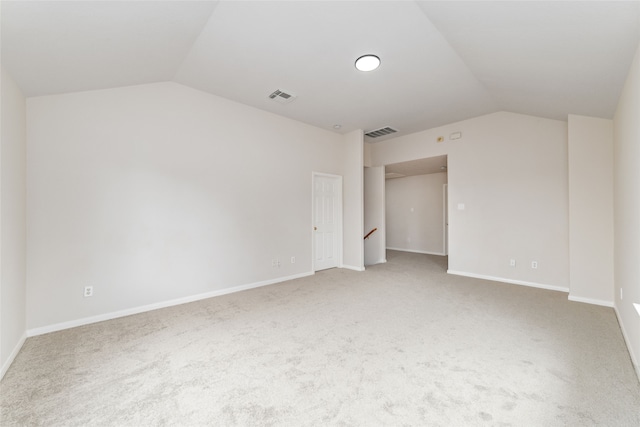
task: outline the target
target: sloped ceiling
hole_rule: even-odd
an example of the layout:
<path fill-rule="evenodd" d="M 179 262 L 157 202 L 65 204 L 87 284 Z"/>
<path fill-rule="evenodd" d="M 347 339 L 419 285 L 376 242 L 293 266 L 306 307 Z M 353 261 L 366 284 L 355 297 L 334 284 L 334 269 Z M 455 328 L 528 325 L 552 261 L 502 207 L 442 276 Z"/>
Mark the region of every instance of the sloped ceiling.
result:
<path fill-rule="evenodd" d="M 385 165 L 385 169 L 386 179 L 391 179 L 409 176 L 430 174 L 447 172 L 447 155 L 427 158 Z"/>
<path fill-rule="evenodd" d="M 462 2 L 380 1 L 1 1 L 2 63 L 28 97 L 165 81 L 175 82 L 336 132 L 391 126 L 406 134 L 501 110 L 565 120 L 569 113 L 611 118 L 639 40 L 639 2 L 489 1 Z M 377 54 L 382 60 L 381 68 L 365 74 L 354 69 L 355 58 L 367 53 Z M 298 95 L 295 101 L 285 105 L 269 100 L 268 95 L 278 88 Z"/>

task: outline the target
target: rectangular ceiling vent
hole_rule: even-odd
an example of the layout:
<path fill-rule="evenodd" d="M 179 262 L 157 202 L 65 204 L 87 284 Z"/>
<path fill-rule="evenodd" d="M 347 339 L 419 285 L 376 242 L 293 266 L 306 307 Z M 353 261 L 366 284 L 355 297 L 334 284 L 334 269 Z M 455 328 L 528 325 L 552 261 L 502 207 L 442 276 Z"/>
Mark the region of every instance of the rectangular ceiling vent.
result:
<path fill-rule="evenodd" d="M 398 132 L 397 130 L 387 126 L 382 128 L 370 131 L 365 133 L 365 136 L 367 136 L 371 138 L 376 138 Z"/>
<path fill-rule="evenodd" d="M 273 100 L 282 104 L 286 104 L 292 102 L 296 97 L 296 95 L 283 91 L 285 90 L 278 89 L 269 95 L 269 98 Z"/>

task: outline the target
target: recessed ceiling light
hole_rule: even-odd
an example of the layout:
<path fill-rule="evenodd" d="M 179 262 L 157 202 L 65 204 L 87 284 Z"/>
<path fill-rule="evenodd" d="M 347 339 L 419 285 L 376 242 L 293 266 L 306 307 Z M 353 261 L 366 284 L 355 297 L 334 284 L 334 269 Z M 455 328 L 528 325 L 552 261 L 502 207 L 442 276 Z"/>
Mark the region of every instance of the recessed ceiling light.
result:
<path fill-rule="evenodd" d="M 336 130 L 341 128 L 341 125 L 340 124 L 336 124 L 332 127 L 335 129 L 336 129 Z"/>
<path fill-rule="evenodd" d="M 371 54 L 367 54 L 360 57 L 355 61 L 355 66 L 358 70 L 366 72 L 368 71 L 372 71 L 378 68 L 381 62 L 379 57 Z"/>

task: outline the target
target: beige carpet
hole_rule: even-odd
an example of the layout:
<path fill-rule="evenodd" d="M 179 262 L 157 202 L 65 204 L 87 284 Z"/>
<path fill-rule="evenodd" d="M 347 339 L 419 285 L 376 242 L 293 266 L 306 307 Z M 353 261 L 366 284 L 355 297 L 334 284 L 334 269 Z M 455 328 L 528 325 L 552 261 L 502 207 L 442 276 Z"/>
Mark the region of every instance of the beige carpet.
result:
<path fill-rule="evenodd" d="M 0 386 L 1 425 L 86 426 L 196 426 L 200 425 L 241 426 L 404 426 L 508 426 L 640 426 L 640 389 L 612 309 L 567 301 L 567 294 L 446 275 L 444 257 L 388 252 L 389 263 L 372 267 L 364 273 L 335 269 L 290 282 L 28 339 Z"/>

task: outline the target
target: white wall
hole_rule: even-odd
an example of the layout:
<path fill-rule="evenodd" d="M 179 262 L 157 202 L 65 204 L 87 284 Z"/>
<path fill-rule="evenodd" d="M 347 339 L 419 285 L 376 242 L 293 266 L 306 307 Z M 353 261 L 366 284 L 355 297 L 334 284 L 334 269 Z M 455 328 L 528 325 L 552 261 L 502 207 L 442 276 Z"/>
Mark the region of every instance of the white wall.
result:
<path fill-rule="evenodd" d="M 364 225 L 363 221 L 364 211 L 363 205 L 364 193 L 363 175 L 364 163 L 363 141 L 364 135 L 362 130 L 357 130 L 343 135 L 344 153 L 344 189 L 343 196 L 344 218 L 343 236 L 344 240 L 343 267 L 359 271 L 364 270 L 364 249 L 362 232 Z"/>
<path fill-rule="evenodd" d="M 444 255 L 444 222 L 443 199 L 443 186 L 447 181 L 447 173 L 434 173 L 436 174 L 423 175 L 392 179 L 386 181 L 387 248 L 392 249 L 429 254 Z"/>
<path fill-rule="evenodd" d="M 28 264 L 27 327 L 34 333 L 74 324 L 79 319 L 97 320 L 100 316 L 237 287 L 287 278 L 311 273 L 311 171 L 344 175 L 345 195 L 353 195 L 362 189 L 362 132 L 343 136 L 172 83 L 160 83 L 123 88 L 31 98 L 27 102 L 28 146 Z M 355 264 L 361 254 L 361 222 L 354 232 L 353 216 L 363 209 L 358 197 L 345 200 L 345 254 Z M 94 286 L 94 297 L 82 298 L 83 286 Z M 280 259 L 281 267 L 272 268 L 272 259 Z"/>
<path fill-rule="evenodd" d="M 2 68 L 0 85 L 1 101 L 0 163 L 0 380 L 26 339 L 26 247 L 26 127 L 25 98 L 9 74 Z"/>
<path fill-rule="evenodd" d="M 613 124 L 611 120 L 573 115 L 568 116 L 569 225 L 570 267 L 570 300 L 613 306 L 614 279 L 613 268 L 614 262 L 613 253 Z"/>
<path fill-rule="evenodd" d="M 372 265 L 386 262 L 386 249 L 385 190 L 385 168 L 381 166 L 376 167 L 368 167 L 364 169 L 364 224 L 363 237 L 373 229 L 378 228 L 364 242 L 364 259 L 365 265 Z"/>
<path fill-rule="evenodd" d="M 372 166 L 371 159 L 371 153 L 372 149 L 371 147 L 372 143 L 364 143 L 363 146 L 363 158 L 364 166 L 366 167 L 370 167 Z"/>
<path fill-rule="evenodd" d="M 381 142 L 374 145 L 371 155 L 374 166 L 448 154 L 449 224 L 449 268 L 451 272 L 567 291 L 569 287 L 567 145 L 567 122 L 558 121 L 505 112 L 500 112 Z M 462 131 L 462 140 L 449 140 L 449 134 Z M 516 267 L 510 267 L 508 261 L 513 258 L 517 261 Z M 531 261 L 537 261 L 539 269 L 531 269 Z M 445 142 L 437 143 L 437 136 L 445 136 Z M 465 210 L 458 210 L 458 204 L 464 204 Z"/>
<path fill-rule="evenodd" d="M 639 46 L 625 84 L 614 118 L 614 232 L 615 286 L 615 305 L 621 327 L 624 333 L 637 372 L 640 378 L 640 317 L 634 308 L 633 303 L 640 303 L 640 128 L 640 57 L 640 46 Z M 621 289 L 623 294 L 621 299 Z"/>

